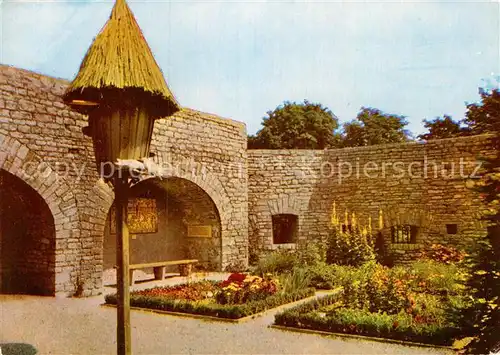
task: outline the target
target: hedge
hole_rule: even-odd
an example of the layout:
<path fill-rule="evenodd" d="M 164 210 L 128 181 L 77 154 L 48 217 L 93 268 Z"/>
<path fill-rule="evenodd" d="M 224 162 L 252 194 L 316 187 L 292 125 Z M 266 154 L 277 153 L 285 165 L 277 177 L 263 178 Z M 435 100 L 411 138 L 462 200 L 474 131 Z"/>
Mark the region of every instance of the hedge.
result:
<path fill-rule="evenodd" d="M 130 301 L 130 305 L 135 307 L 182 313 L 197 314 L 229 319 L 237 319 L 252 315 L 263 311 L 306 298 L 315 294 L 315 288 L 308 288 L 289 294 L 283 294 L 279 293 L 271 296 L 263 300 L 249 302 L 244 304 L 231 304 L 223 305 L 215 303 L 204 303 L 200 302 L 176 299 L 171 299 L 159 296 L 147 296 L 131 294 Z M 112 304 L 116 305 L 117 301 L 116 293 L 105 297 L 106 304 Z"/>
<path fill-rule="evenodd" d="M 305 303 L 284 311 L 275 315 L 275 325 L 337 333 L 342 333 L 375 337 L 447 346 L 452 345 L 454 338 L 459 335 L 459 331 L 456 327 L 447 326 L 443 327 L 436 324 L 418 324 L 412 321 L 411 316 L 403 312 L 398 314 L 390 315 L 383 313 L 374 313 L 361 309 L 355 309 L 342 307 L 327 313 L 320 312 L 321 308 L 332 305 L 339 300 L 338 295 L 331 295 Z"/>

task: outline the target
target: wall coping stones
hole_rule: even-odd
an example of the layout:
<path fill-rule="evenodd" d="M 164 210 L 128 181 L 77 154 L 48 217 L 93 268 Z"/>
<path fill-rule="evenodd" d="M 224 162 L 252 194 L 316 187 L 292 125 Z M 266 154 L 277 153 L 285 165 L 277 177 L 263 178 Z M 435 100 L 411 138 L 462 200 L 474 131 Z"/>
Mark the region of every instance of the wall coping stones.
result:
<path fill-rule="evenodd" d="M 425 148 L 435 149 L 435 146 L 441 145 L 446 146 L 452 143 L 458 144 L 465 143 L 469 143 L 476 141 L 480 143 L 489 141 L 495 136 L 491 134 L 482 134 L 482 135 L 459 137 L 434 140 L 426 142 L 415 142 L 383 144 L 371 146 L 351 147 L 331 149 L 248 149 L 247 152 L 248 156 L 250 157 L 262 154 L 271 154 L 276 156 L 285 155 L 295 155 L 300 156 L 314 154 L 315 155 L 321 152 L 327 153 L 338 153 L 347 152 L 351 153 L 357 151 L 362 152 L 366 151 L 371 152 L 375 149 L 380 150 L 384 150 L 393 148 L 397 148 L 401 150 L 418 146 Z"/>

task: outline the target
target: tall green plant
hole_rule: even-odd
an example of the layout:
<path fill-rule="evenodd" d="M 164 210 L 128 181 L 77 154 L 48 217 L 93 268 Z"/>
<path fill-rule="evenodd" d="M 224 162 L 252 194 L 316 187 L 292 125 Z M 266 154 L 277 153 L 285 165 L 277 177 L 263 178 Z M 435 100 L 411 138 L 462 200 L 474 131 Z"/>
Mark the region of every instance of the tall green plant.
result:
<path fill-rule="evenodd" d="M 326 256 L 327 263 L 332 264 L 358 266 L 376 259 L 376 255 L 374 249 L 374 239 L 372 235 L 363 233 L 359 228 L 354 228 L 350 231 L 343 232 L 337 228 L 332 228 L 328 241 Z"/>
<path fill-rule="evenodd" d="M 293 268 L 298 264 L 298 260 L 296 256 L 292 251 L 284 250 L 279 250 L 271 252 L 259 260 L 256 265 L 254 271 L 257 274 L 262 276 L 269 273 L 274 275 L 292 271 Z"/>
<path fill-rule="evenodd" d="M 282 274 L 279 280 L 281 287 L 281 291 L 286 294 L 294 293 L 304 289 L 308 288 L 310 283 L 310 277 L 307 271 L 307 269 L 299 267 L 295 267 L 290 274 Z"/>

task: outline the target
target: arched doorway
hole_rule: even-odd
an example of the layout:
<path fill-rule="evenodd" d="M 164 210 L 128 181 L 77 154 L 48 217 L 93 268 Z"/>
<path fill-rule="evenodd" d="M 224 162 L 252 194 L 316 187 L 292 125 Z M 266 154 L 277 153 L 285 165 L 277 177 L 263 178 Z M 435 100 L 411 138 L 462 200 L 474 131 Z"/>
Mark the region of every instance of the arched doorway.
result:
<path fill-rule="evenodd" d="M 138 184 L 131 189 L 129 204 L 130 258 L 132 264 L 185 259 L 198 259 L 199 263 L 196 268 L 204 270 L 221 270 L 222 264 L 221 223 L 219 213 L 214 202 L 204 190 L 194 183 L 185 179 L 176 177 L 170 177 L 162 179 L 149 179 Z M 103 269 L 106 275 L 114 267 L 116 254 L 116 236 L 114 225 L 114 204 L 108 213 L 104 235 L 103 258 Z M 108 283 L 105 275 L 104 284 Z M 176 271 L 174 266 L 170 271 Z"/>
<path fill-rule="evenodd" d="M 32 188 L 19 178 L 5 171 L 0 169 L 0 289 L 2 293 L 15 293 L 45 295 L 54 295 L 55 291 L 55 228 L 54 219 L 50 210 L 43 198 Z"/>

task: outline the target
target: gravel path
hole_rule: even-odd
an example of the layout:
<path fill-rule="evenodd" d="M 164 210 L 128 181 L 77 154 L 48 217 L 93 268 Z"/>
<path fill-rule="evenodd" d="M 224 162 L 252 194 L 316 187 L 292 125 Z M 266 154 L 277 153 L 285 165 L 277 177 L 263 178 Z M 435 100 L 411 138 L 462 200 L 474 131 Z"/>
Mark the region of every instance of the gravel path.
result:
<path fill-rule="evenodd" d="M 225 323 L 133 311 L 131 316 L 133 349 L 133 354 L 440 354 L 451 353 L 445 350 L 406 346 L 369 341 L 328 337 L 284 331 L 268 328 L 274 318 L 274 311 L 267 313 L 263 316 L 240 324 Z M 98 306 L 103 303 L 103 297 L 71 299 L 25 296 L 14 296 L 0 295 L 0 343 L 25 343 L 32 344 L 43 354 L 116 354 L 115 338 L 116 314 L 114 309 Z"/>

